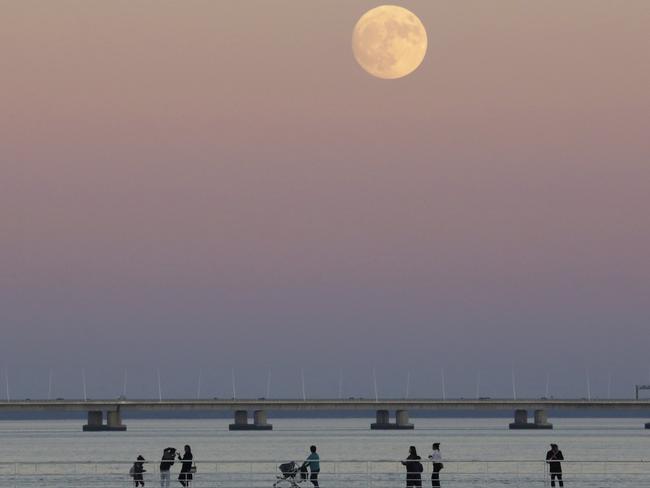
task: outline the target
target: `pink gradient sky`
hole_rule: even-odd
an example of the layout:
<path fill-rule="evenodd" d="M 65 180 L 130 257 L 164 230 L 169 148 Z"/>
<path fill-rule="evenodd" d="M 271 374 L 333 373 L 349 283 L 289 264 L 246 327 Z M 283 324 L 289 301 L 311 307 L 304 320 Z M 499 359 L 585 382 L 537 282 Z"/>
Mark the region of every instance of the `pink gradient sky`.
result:
<path fill-rule="evenodd" d="M 0 4 L 0 359 L 18 378 L 15 390 L 35 397 L 49 367 L 72 370 L 82 367 L 119 385 L 122 366 L 142 370 L 141 389 L 145 391 L 156 367 L 166 368 L 171 394 L 188 394 L 176 370 L 210 370 L 215 391 L 222 387 L 218 375 L 234 366 L 240 373 L 243 391 L 255 396 L 267 368 L 293 376 L 301 365 L 314 380 L 313 394 L 335 394 L 339 366 L 347 373 L 351 391 L 366 393 L 370 367 L 379 369 L 385 394 L 401 392 L 401 378 L 411 369 L 413 394 L 427 395 L 436 387 L 432 372 L 442 366 L 450 370 L 451 393 L 472 395 L 476 370 L 484 367 L 485 394 L 508 394 L 511 363 L 520 371 L 522 394 L 538 395 L 547 370 L 558 378 L 557 392 L 583 396 L 585 367 L 600 381 L 612 370 L 621 395 L 648 376 L 650 265 L 650 1 L 581 0 L 460 2 L 455 0 L 394 2 L 415 11 L 428 30 L 429 49 L 423 65 L 410 77 L 389 81 L 372 78 L 356 65 L 350 48 L 351 30 L 361 13 L 379 3 L 367 1 L 48 1 L 10 0 Z M 93 395 L 112 394 L 109 386 Z"/>

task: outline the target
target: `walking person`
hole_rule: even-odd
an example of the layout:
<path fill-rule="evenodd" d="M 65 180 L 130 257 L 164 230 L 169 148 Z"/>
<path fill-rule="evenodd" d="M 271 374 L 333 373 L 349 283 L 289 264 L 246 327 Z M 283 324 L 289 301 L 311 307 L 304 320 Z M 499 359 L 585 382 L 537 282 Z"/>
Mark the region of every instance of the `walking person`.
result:
<path fill-rule="evenodd" d="M 432 471 L 431 482 L 432 488 L 439 488 L 440 486 L 439 472 L 444 466 L 442 462 L 442 458 L 439 447 L 440 447 L 440 442 L 436 442 L 432 444 L 432 454 L 428 456 L 432 463 Z"/>
<path fill-rule="evenodd" d="M 310 473 L 309 479 L 312 484 L 315 488 L 319 488 L 318 476 L 320 471 L 320 463 L 319 456 L 316 451 L 317 451 L 316 445 L 310 445 L 310 453 L 303 464 L 303 468 L 309 467 Z"/>
<path fill-rule="evenodd" d="M 147 471 L 144 468 L 144 463 L 145 459 L 142 455 L 138 455 L 137 459 L 134 463 L 130 470 L 130 475 L 132 476 L 134 483 L 134 487 L 136 488 L 139 486 L 144 487 L 145 485 L 143 477 L 143 473 Z"/>
<path fill-rule="evenodd" d="M 192 467 L 193 463 L 193 456 L 190 445 L 184 445 L 184 453 L 182 457 L 178 452 L 178 459 L 182 461 L 181 470 L 178 479 L 182 486 L 186 487 L 190 486 L 193 479 Z"/>
<path fill-rule="evenodd" d="M 415 446 L 409 446 L 409 456 L 402 463 L 406 468 L 406 487 L 422 487 L 421 474 L 423 470 L 423 467 L 420 461 L 421 459 L 417 452 Z"/>
<path fill-rule="evenodd" d="M 564 460 L 563 456 L 562 451 L 560 451 L 557 444 L 550 444 L 551 448 L 546 455 L 546 461 L 549 466 L 549 471 L 551 479 L 551 487 L 555 487 L 555 479 L 557 478 L 560 488 L 563 487 L 562 470 L 561 463 L 560 461 Z"/>
<path fill-rule="evenodd" d="M 174 463 L 176 449 L 172 447 L 168 447 L 164 449 L 159 469 L 160 469 L 160 480 L 161 488 L 169 488 L 170 485 L 171 475 L 170 471 L 171 467 Z"/>

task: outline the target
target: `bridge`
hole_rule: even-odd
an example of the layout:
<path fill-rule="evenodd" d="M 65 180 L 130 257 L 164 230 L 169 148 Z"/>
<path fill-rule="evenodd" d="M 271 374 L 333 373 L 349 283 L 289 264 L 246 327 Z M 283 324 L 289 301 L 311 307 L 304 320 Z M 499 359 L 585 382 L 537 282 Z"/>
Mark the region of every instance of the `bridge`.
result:
<path fill-rule="evenodd" d="M 234 421 L 230 426 L 230 430 L 272 430 L 272 425 L 268 423 L 267 411 L 376 411 L 376 420 L 369 428 L 379 430 L 390 430 L 413 429 L 414 425 L 409 420 L 409 411 L 448 411 L 459 410 L 488 411 L 503 410 L 514 411 L 514 421 L 508 425 L 512 429 L 552 429 L 552 424 L 548 422 L 547 410 L 605 410 L 650 411 L 650 400 L 637 400 L 537 399 L 445 399 L 351 399 L 317 399 L 307 400 L 285 399 L 210 399 L 200 400 L 178 399 L 172 400 L 130 399 L 76 400 L 22 400 L 0 401 L 0 416 L 3 412 L 18 411 L 44 412 L 49 411 L 86 411 L 88 416 L 88 423 L 82 427 L 86 431 L 124 431 L 127 427 L 122 422 L 122 413 L 126 411 L 231 411 L 234 415 Z M 528 421 L 528 411 L 533 411 L 533 422 Z M 390 421 L 390 411 L 394 411 L 395 422 Z M 249 423 L 249 412 L 253 412 L 253 421 Z M 645 428 L 650 429 L 650 422 L 645 424 Z M 104 423 L 104 412 L 106 412 L 106 423 Z"/>

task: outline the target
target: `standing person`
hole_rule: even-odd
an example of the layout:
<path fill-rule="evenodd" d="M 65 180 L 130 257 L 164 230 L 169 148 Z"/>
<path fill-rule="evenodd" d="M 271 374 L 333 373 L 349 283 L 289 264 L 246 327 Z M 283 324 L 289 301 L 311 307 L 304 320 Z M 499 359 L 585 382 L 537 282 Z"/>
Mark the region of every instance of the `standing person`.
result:
<path fill-rule="evenodd" d="M 306 460 L 303 464 L 303 467 L 309 467 L 310 473 L 310 482 L 313 484 L 314 488 L 319 488 L 318 476 L 320 471 L 320 465 L 319 456 L 316 451 L 317 451 L 316 445 L 310 445 L 310 453 Z"/>
<path fill-rule="evenodd" d="M 160 466 L 160 480 L 161 488 L 169 488 L 170 482 L 171 477 L 170 472 L 171 467 L 174 463 L 176 449 L 172 447 L 169 447 L 164 449 Z"/>
<path fill-rule="evenodd" d="M 564 460 L 563 456 L 562 451 L 560 451 L 557 444 L 550 444 L 551 448 L 546 455 L 546 461 L 549 466 L 549 471 L 551 479 L 551 487 L 555 487 L 555 478 L 557 478 L 559 482 L 559 487 L 563 487 L 562 470 L 561 463 L 560 461 Z"/>
<path fill-rule="evenodd" d="M 417 453 L 415 446 L 409 446 L 409 455 L 405 461 L 402 461 L 402 463 L 406 468 L 406 486 L 409 487 L 413 486 L 418 487 L 422 486 L 421 478 L 421 474 L 423 470 L 423 466 L 420 462 L 420 457 Z"/>
<path fill-rule="evenodd" d="M 186 487 L 190 485 L 193 479 L 192 469 L 193 459 L 193 455 L 191 449 L 189 445 L 184 445 L 184 453 L 182 457 L 178 452 L 178 459 L 182 461 L 182 465 L 180 473 L 178 479 L 182 486 Z"/>
<path fill-rule="evenodd" d="M 439 449 L 440 443 L 437 442 L 432 444 L 432 454 L 428 456 L 432 461 L 432 473 L 431 480 L 432 488 L 440 488 L 439 473 L 444 466 L 442 462 L 442 457 Z"/>
<path fill-rule="evenodd" d="M 147 471 L 144 468 L 144 463 L 145 459 L 142 455 L 138 455 L 137 459 L 134 463 L 130 471 L 130 473 L 133 479 L 135 488 L 139 486 L 144 487 L 145 485 L 143 478 L 143 473 Z"/>

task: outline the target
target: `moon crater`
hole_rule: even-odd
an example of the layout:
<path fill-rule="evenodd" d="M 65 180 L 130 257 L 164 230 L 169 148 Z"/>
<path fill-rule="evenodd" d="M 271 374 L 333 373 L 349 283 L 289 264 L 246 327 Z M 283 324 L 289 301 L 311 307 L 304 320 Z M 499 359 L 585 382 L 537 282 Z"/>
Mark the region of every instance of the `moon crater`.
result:
<path fill-rule="evenodd" d="M 363 69 L 374 76 L 385 79 L 391 79 L 400 78 L 413 72 L 422 62 L 426 53 L 428 40 L 425 28 L 419 18 L 409 10 L 401 7 L 390 5 L 384 5 L 372 9 L 365 13 L 356 24 L 353 32 L 352 45 L 354 57 Z"/>

